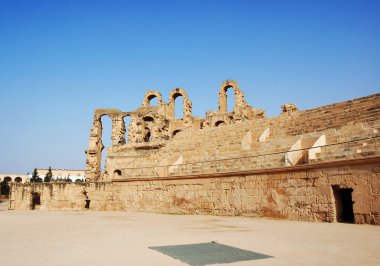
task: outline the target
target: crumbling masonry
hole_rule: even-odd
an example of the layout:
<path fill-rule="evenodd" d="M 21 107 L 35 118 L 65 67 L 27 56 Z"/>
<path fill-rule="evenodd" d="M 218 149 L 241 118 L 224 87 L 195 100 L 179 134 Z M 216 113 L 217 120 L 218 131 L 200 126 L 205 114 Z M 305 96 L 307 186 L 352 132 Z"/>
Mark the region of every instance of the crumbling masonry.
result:
<path fill-rule="evenodd" d="M 206 112 L 205 118 L 192 116 L 192 103 L 185 90 L 178 88 L 171 90 L 167 104 L 158 91 L 148 91 L 145 95 L 140 108 L 129 113 L 115 109 L 95 109 L 86 157 L 86 184 L 12 184 L 10 209 L 34 209 L 117 210 L 191 214 L 261 216 L 306 221 L 347 222 L 380 224 L 380 158 L 379 154 L 380 104 L 380 94 L 373 95 L 304 111 L 298 110 L 295 104 L 284 104 L 278 117 L 266 118 L 264 110 L 254 108 L 247 103 L 236 81 L 229 80 L 222 83 L 219 92 L 219 110 Z M 102 140 L 102 116 L 109 116 L 112 120 L 112 144 L 107 150 L 105 169 L 101 171 L 102 151 L 104 147 Z M 233 112 L 227 111 L 227 92 L 230 88 L 235 93 Z M 175 117 L 175 103 L 182 97 L 183 114 L 181 119 Z M 157 106 L 152 106 L 150 101 L 157 97 Z M 124 117 L 130 117 L 129 126 L 124 123 Z M 40 201 L 32 203 L 37 192 Z"/>

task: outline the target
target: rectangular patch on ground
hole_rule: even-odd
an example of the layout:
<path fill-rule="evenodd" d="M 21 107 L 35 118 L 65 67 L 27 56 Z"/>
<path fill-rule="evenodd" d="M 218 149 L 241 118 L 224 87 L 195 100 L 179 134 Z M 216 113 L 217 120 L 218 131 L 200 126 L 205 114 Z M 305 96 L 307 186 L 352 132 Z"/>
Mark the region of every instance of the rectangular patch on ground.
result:
<path fill-rule="evenodd" d="M 221 244 L 214 242 L 208 243 L 190 244 L 184 245 L 162 246 L 153 247 L 149 247 L 149 248 L 160 252 L 164 254 L 172 257 L 190 265 L 195 266 L 214 264 L 233 263 L 233 262 L 255 260 L 271 258 L 272 256 L 241 249 Z"/>

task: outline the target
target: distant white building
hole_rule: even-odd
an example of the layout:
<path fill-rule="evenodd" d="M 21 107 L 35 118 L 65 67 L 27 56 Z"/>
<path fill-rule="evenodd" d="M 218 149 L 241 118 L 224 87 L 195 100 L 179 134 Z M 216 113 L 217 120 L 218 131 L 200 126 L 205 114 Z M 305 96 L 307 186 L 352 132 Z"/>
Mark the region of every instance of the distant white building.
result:
<path fill-rule="evenodd" d="M 74 181 L 78 179 L 84 181 L 85 179 L 85 170 L 62 169 L 52 169 L 53 179 L 68 179 L 68 178 Z M 28 182 L 32 176 L 32 173 L 22 174 L 16 174 L 0 173 L 0 183 L 4 180 L 11 182 L 23 183 Z M 43 179 L 47 173 L 49 169 L 37 169 L 37 170 L 39 177 Z"/>

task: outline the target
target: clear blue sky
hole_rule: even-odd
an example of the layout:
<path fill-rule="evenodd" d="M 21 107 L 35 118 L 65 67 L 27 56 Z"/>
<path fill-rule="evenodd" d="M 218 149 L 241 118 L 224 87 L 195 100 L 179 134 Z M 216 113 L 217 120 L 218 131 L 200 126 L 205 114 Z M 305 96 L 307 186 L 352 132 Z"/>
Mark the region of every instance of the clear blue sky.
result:
<path fill-rule="evenodd" d="M 269 117 L 279 115 L 281 103 L 294 102 L 303 110 L 380 92 L 380 0 L 277 1 L 199 0 L 177 1 L 98 1 L 92 0 L 38 1 L 0 0 L 0 172 L 23 173 L 32 171 L 34 167 L 85 169 L 85 156 L 94 108 L 117 108 L 128 112 L 139 107 L 146 90 L 159 90 L 166 100 L 170 91 L 176 87 L 184 87 L 193 103 L 194 115 L 204 117 L 205 111 L 217 109 L 219 85 L 226 79 L 233 79 L 239 82 L 249 104 L 266 110 Z"/>

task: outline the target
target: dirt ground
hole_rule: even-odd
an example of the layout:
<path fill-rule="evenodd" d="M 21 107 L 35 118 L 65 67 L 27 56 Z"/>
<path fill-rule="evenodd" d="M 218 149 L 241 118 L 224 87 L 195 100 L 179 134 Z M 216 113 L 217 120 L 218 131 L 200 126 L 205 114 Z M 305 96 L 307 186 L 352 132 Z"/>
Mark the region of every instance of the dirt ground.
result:
<path fill-rule="evenodd" d="M 184 215 L 168 215 L 144 213 L 110 212 L 28 211 L 0 211 L 0 257 L 1 265 L 167 265 L 188 265 L 147 247 L 199 243 L 215 241 L 219 243 L 268 255 L 274 257 L 260 260 L 246 261 L 222 265 L 380 265 L 380 226 L 344 224 L 315 223 L 251 218 Z"/>

